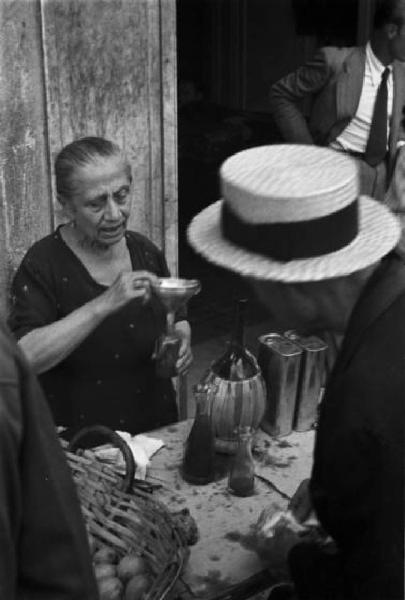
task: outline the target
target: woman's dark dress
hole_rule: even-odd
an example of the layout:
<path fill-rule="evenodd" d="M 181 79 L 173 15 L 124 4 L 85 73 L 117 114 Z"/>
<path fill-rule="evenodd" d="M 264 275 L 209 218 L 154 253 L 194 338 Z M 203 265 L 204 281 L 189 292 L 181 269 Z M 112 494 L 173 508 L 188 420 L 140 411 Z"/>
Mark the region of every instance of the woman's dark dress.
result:
<path fill-rule="evenodd" d="M 72 427 L 102 423 L 112 428 L 136 433 L 149 430 L 177 420 L 175 395 L 171 380 L 155 378 L 152 355 L 156 338 L 163 332 L 165 324 L 165 312 L 158 299 L 152 295 L 151 301 L 144 306 L 137 298 L 106 318 L 65 360 L 39 376 L 57 425 Z M 65 243 L 58 230 L 34 244 L 26 254 L 15 276 L 12 287 L 12 306 L 9 324 L 18 340 L 33 329 L 53 323 L 100 295 L 107 288 L 96 282 L 78 258 Z M 125 234 L 133 270 L 148 270 L 160 276 L 168 276 L 169 272 L 164 256 L 153 243 L 140 234 L 130 231 Z"/>

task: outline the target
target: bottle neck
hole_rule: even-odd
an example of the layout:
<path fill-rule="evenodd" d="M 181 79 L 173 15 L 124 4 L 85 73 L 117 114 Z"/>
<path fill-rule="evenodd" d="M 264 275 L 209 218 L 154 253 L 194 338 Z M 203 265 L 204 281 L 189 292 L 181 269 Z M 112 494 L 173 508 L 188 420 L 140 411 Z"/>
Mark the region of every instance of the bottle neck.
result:
<path fill-rule="evenodd" d="M 242 299 L 237 302 L 235 311 L 234 324 L 232 335 L 231 344 L 234 346 L 238 346 L 243 347 L 244 345 L 245 316 L 246 311 L 247 299 Z"/>
<path fill-rule="evenodd" d="M 251 452 L 251 448 L 253 436 L 252 432 L 250 428 L 246 427 L 247 430 L 239 431 L 238 436 L 238 447 L 240 451 L 244 451 L 249 453 Z"/>
<path fill-rule="evenodd" d="M 252 439 L 252 435 L 250 434 L 241 434 L 239 437 L 239 444 L 245 446 L 250 446 L 251 441 Z"/>
<path fill-rule="evenodd" d="M 210 406 L 209 399 L 207 391 L 195 391 L 194 395 L 196 410 L 196 416 L 205 415 L 210 415 Z"/>

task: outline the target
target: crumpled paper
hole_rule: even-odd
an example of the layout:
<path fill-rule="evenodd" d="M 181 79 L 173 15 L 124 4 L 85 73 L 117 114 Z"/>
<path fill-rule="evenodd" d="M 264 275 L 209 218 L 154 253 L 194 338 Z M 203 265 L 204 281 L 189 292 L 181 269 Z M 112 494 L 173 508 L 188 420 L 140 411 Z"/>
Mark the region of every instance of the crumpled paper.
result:
<path fill-rule="evenodd" d="M 128 432 L 116 431 L 117 434 L 121 436 L 128 445 L 132 452 L 136 466 L 135 478 L 144 480 L 146 478 L 147 470 L 150 464 L 150 458 L 165 444 L 162 440 L 141 434 L 133 436 Z M 125 469 L 125 463 L 121 451 L 117 448 L 109 446 L 100 446 L 94 449 L 95 454 L 100 458 L 111 462 L 119 468 Z"/>

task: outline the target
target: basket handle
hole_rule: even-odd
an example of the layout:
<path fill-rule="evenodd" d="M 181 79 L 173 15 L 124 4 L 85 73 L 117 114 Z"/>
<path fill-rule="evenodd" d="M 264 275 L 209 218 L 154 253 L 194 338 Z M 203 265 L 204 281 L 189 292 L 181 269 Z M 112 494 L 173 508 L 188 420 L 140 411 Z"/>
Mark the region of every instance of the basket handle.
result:
<path fill-rule="evenodd" d="M 126 466 L 124 478 L 119 486 L 120 490 L 126 493 L 130 492 L 133 484 L 136 468 L 135 461 L 131 450 L 125 440 L 114 431 L 103 425 L 93 425 L 91 426 L 87 426 L 81 429 L 73 436 L 68 445 L 67 451 L 74 452 L 81 447 L 81 443 L 84 438 L 90 435 L 95 435 L 105 437 L 109 442 L 118 447 L 122 453 Z"/>

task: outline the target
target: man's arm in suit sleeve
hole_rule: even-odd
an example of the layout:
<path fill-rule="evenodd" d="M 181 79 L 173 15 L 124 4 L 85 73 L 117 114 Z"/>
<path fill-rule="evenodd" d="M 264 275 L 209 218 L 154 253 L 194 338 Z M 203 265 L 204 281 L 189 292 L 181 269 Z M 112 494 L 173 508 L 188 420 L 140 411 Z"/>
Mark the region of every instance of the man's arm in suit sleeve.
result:
<path fill-rule="evenodd" d="M 270 96 L 270 108 L 275 121 L 285 142 L 291 143 L 310 144 L 315 143 L 308 127 L 307 122 L 300 104 L 303 99 L 309 97 L 318 92 L 325 86 L 331 75 L 331 71 L 324 48 L 320 50 L 307 63 L 278 81 L 271 87 Z"/>
<path fill-rule="evenodd" d="M 405 142 L 397 146 L 398 148 L 395 160 L 395 164 L 387 192 L 385 196 L 385 203 L 400 219 L 403 229 L 405 226 Z M 405 248 L 404 235 L 401 241 L 401 247 Z"/>

